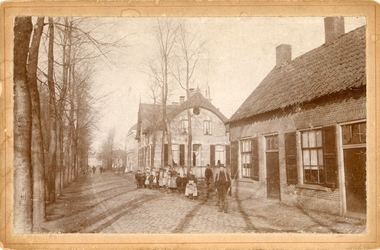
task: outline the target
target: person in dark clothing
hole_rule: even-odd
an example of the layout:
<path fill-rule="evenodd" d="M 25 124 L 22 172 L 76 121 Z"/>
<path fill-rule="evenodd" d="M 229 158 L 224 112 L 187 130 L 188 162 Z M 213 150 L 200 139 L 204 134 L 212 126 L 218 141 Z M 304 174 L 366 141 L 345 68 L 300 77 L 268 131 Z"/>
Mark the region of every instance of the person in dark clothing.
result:
<path fill-rule="evenodd" d="M 210 179 L 212 182 L 213 178 L 213 173 L 211 169 L 209 164 L 207 164 L 207 167 L 205 171 L 205 175 L 207 187 L 209 187 L 210 182 L 211 184 Z"/>
<path fill-rule="evenodd" d="M 96 168 L 94 165 L 92 168 L 93 174 L 95 174 Z"/>
<path fill-rule="evenodd" d="M 140 184 L 142 188 L 146 188 L 145 187 L 146 174 L 147 173 L 143 172 L 140 179 Z"/>
<path fill-rule="evenodd" d="M 154 188 L 153 187 L 154 176 L 153 171 L 149 174 L 149 178 L 148 176 L 149 181 L 148 188 L 150 189 Z"/>
<path fill-rule="evenodd" d="M 137 186 L 137 188 L 140 188 L 141 186 L 141 179 L 140 181 L 141 177 L 140 170 L 137 170 L 137 173 L 135 175 L 135 179 Z"/>
<path fill-rule="evenodd" d="M 182 179 L 180 175 L 180 173 L 177 173 L 176 183 L 177 189 L 178 192 L 181 193 L 182 193 Z"/>
<path fill-rule="evenodd" d="M 226 195 L 231 185 L 231 180 L 229 174 L 225 171 L 224 166 L 220 164 L 219 167 L 220 171 L 216 176 L 215 183 L 217 188 L 218 196 L 220 203 L 219 208 L 219 212 L 223 212 L 223 210 L 226 214 L 228 211 L 228 202 L 226 198 Z"/>

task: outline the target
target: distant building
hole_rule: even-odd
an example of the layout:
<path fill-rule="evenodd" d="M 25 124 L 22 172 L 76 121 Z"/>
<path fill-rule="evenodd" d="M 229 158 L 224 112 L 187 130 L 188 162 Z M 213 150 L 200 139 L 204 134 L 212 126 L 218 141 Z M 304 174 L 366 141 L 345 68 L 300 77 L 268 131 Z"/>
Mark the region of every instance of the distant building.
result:
<path fill-rule="evenodd" d="M 185 173 L 188 156 L 188 123 L 187 108 L 189 108 L 191 113 L 192 140 L 191 165 L 194 173 L 199 177 L 204 177 L 204 171 L 207 164 L 215 166 L 218 160 L 225 165 L 230 165 L 229 142 L 227 128 L 224 123 L 228 120 L 216 107 L 197 90 L 192 90 L 191 96 L 188 101 L 184 101 L 184 97 L 180 97 L 180 102 L 171 105 L 167 105 L 167 117 L 170 125 L 172 147 L 169 149 L 168 142 L 165 141 L 162 149 L 162 132 L 164 128 L 162 122 L 162 105 L 140 104 L 138 118 L 136 139 L 139 141 L 138 164 L 140 169 L 153 166 L 157 169 L 169 165 L 175 168 L 181 173 Z M 164 166 L 161 166 L 161 153 L 163 153 L 164 161 Z M 172 162 L 169 162 L 169 150 L 172 151 Z"/>
<path fill-rule="evenodd" d="M 138 167 L 138 142 L 136 139 L 137 123 L 130 128 L 130 129 L 127 134 L 126 139 L 126 167 L 125 172 L 132 172 L 137 171 Z"/>
<path fill-rule="evenodd" d="M 366 209 L 366 90 L 366 27 L 364 26 L 345 34 L 343 17 L 326 17 L 325 22 L 325 44 L 291 60 L 291 45 L 281 45 L 276 48 L 277 56 L 277 64 L 229 120 L 232 162 L 232 170 L 236 185 L 245 186 L 252 190 L 252 195 L 280 200 L 285 203 L 336 214 L 357 216 L 365 219 Z"/>
<path fill-rule="evenodd" d="M 98 159 L 98 154 L 95 152 L 89 152 L 88 157 L 88 165 L 91 167 L 96 166 L 94 167 L 102 166 L 102 160 Z"/>

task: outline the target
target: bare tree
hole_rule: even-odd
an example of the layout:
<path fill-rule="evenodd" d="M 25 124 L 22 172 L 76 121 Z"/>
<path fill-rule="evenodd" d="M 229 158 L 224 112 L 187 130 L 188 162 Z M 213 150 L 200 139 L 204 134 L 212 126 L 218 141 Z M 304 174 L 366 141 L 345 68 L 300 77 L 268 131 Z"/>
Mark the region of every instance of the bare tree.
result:
<path fill-rule="evenodd" d="M 102 145 L 102 149 L 100 153 L 100 156 L 103 161 L 106 162 L 106 166 L 109 171 L 112 167 L 112 164 L 114 144 L 114 139 L 116 131 L 114 126 L 113 128 L 109 130 L 106 140 L 104 141 Z"/>
<path fill-rule="evenodd" d="M 170 165 L 172 161 L 171 138 L 171 134 L 170 129 L 169 122 L 167 118 L 167 103 L 171 80 L 170 64 L 173 56 L 173 49 L 176 41 L 176 37 L 177 27 L 170 21 L 166 19 L 164 23 L 157 20 L 157 24 L 155 27 L 154 34 L 158 45 L 159 51 L 158 56 L 156 60 L 150 63 L 150 67 L 151 75 L 156 83 L 160 86 L 161 97 L 162 111 L 162 123 L 164 128 L 163 130 L 161 142 L 162 146 L 161 155 L 161 166 L 165 166 L 164 158 L 164 154 L 165 136 L 168 144 L 168 161 Z"/>
<path fill-rule="evenodd" d="M 48 179 L 48 202 L 55 202 L 55 184 L 56 162 L 57 138 L 56 106 L 55 89 L 53 76 L 54 74 L 54 25 L 53 18 L 49 17 L 49 40 L 48 63 L 48 76 L 49 98 L 49 105 L 50 121 L 51 119 L 49 133 L 50 131 L 50 138 L 48 160 L 48 164 L 47 164 L 49 176 Z"/>
<path fill-rule="evenodd" d="M 176 45 L 177 50 L 176 57 L 175 70 L 173 75 L 175 79 L 179 84 L 186 92 L 186 97 L 188 101 L 190 97 L 190 90 L 191 82 L 193 78 L 195 70 L 199 61 L 200 55 L 202 54 L 205 42 L 200 42 L 199 36 L 189 33 L 186 29 L 185 23 L 180 23 L 178 31 L 178 37 Z M 188 132 L 188 144 L 187 167 L 187 172 L 189 172 L 191 168 L 192 138 L 192 127 L 190 107 L 187 105 Z"/>
<path fill-rule="evenodd" d="M 17 183 L 14 186 L 14 232 L 19 233 L 31 233 L 33 229 L 33 217 L 32 213 L 33 209 L 32 198 L 31 156 L 30 152 L 31 144 L 32 114 L 32 109 L 27 77 L 27 72 L 26 65 L 30 39 L 33 27 L 30 17 L 16 17 L 14 25 L 14 183 Z"/>
<path fill-rule="evenodd" d="M 37 70 L 39 49 L 41 37 L 44 25 L 44 17 L 38 17 L 36 25 L 34 28 L 32 42 L 29 50 L 28 71 L 29 88 L 31 97 L 32 111 L 32 123 L 31 160 L 33 172 L 33 219 L 34 229 L 38 228 L 41 222 L 45 221 L 45 179 L 44 158 L 44 154 L 40 115 L 40 100 L 37 82 Z"/>

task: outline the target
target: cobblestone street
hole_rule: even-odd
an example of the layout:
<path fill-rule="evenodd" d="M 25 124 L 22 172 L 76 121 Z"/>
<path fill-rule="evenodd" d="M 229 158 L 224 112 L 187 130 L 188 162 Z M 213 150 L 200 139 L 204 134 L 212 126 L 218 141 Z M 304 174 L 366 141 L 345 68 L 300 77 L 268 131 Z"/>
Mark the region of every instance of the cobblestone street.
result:
<path fill-rule="evenodd" d="M 47 220 L 43 226 L 43 233 L 181 233 L 279 233 L 283 232 L 300 233 L 365 233 L 366 227 L 364 221 L 321 213 L 289 206 L 270 199 L 259 200 L 250 198 L 238 199 L 236 193 L 229 197 L 229 213 L 220 213 L 215 205 L 216 201 L 215 195 L 207 200 L 205 196 L 201 195 L 198 200 L 188 200 L 184 194 L 174 193 L 168 194 L 160 190 L 136 189 L 132 174 L 118 175 L 114 173 L 105 173 L 101 174 L 97 173 L 81 176 L 64 190 L 64 194 L 58 198 L 56 203 L 47 206 Z"/>

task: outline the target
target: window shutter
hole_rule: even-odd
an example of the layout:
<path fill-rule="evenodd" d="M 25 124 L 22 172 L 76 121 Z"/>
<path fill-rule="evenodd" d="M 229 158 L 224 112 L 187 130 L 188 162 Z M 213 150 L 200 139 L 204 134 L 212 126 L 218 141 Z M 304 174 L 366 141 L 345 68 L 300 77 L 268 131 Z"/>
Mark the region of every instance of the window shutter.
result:
<path fill-rule="evenodd" d="M 168 166 L 168 144 L 164 144 L 164 162 L 165 166 L 163 166 L 164 168 L 167 164 Z"/>
<path fill-rule="evenodd" d="M 255 180 L 259 180 L 259 172 L 258 149 L 258 138 L 256 137 L 251 140 L 252 159 L 251 164 L 251 178 Z"/>
<path fill-rule="evenodd" d="M 215 145 L 210 145 L 210 164 L 211 166 L 215 166 Z"/>
<path fill-rule="evenodd" d="M 326 179 L 326 186 L 333 188 L 336 188 L 338 185 L 338 171 L 337 156 L 336 143 L 335 126 L 328 126 L 330 127 L 326 127 L 322 128 L 323 136 L 323 147 L 324 159 L 323 157 Z"/>
<path fill-rule="evenodd" d="M 226 166 L 230 166 L 231 162 L 230 146 L 231 145 L 227 145 L 225 146 L 226 156 Z"/>
<path fill-rule="evenodd" d="M 155 156 L 154 153 L 155 153 L 153 149 L 153 146 L 152 146 L 150 151 L 151 151 L 150 155 L 151 157 L 150 161 L 151 159 L 151 167 L 154 167 L 154 160 Z"/>
<path fill-rule="evenodd" d="M 182 166 L 186 165 L 185 164 L 185 146 L 184 144 L 180 144 L 180 161 L 179 165 Z"/>
<path fill-rule="evenodd" d="M 239 142 L 237 141 L 232 141 L 231 144 L 231 178 L 237 179 L 238 177 L 238 165 L 239 147 Z"/>
<path fill-rule="evenodd" d="M 291 133 L 286 133 L 285 136 L 285 148 L 286 166 L 287 184 L 297 184 L 298 182 L 297 158 L 296 134 L 295 131 Z"/>

